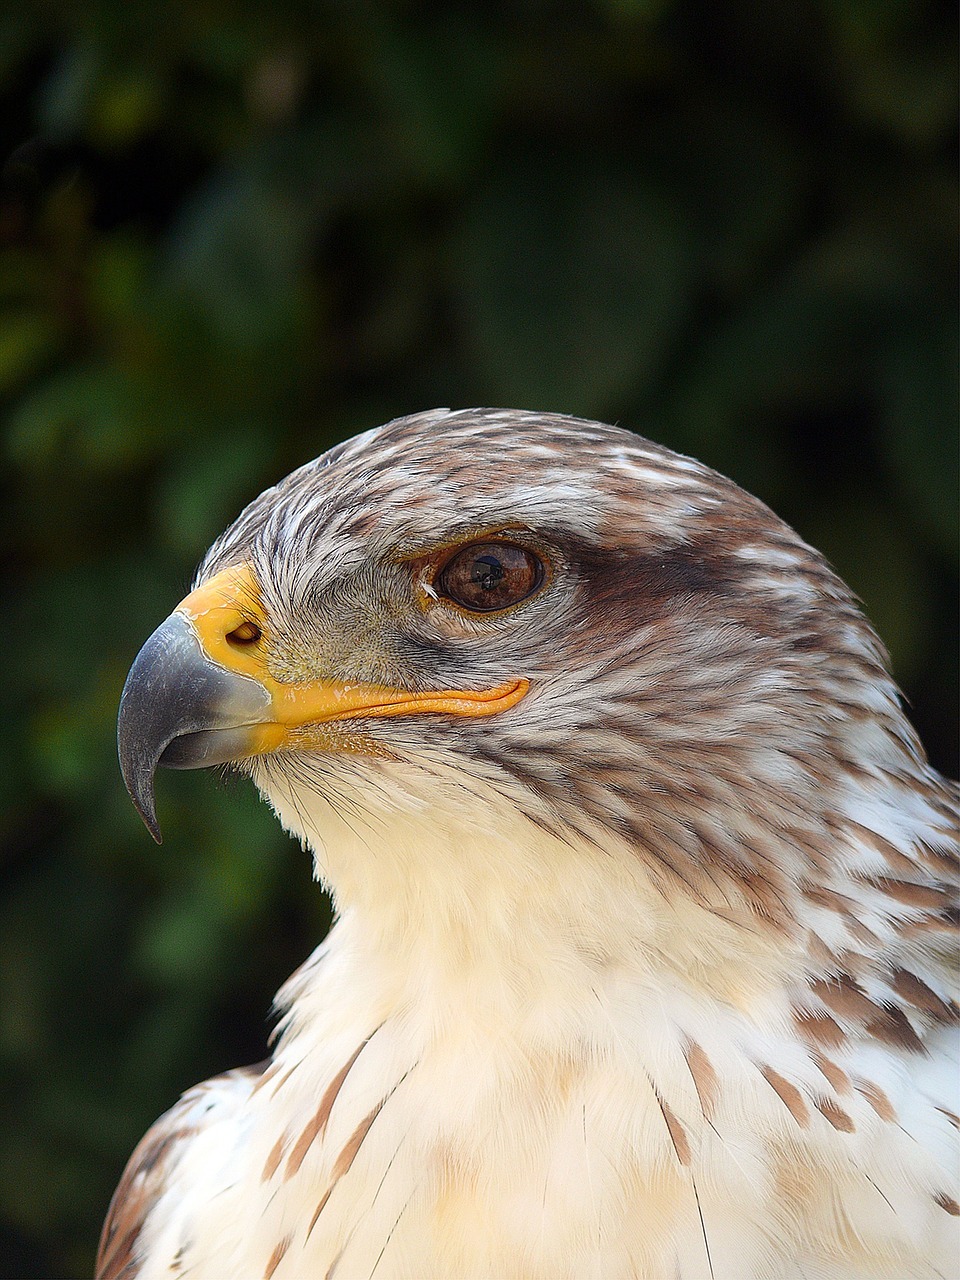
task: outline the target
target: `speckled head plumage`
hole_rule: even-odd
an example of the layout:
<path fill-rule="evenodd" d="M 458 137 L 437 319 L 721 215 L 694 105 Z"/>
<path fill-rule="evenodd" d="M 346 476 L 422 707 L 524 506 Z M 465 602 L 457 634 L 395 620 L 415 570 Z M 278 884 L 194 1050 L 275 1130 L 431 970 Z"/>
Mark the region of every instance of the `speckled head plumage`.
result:
<path fill-rule="evenodd" d="M 712 901 L 745 894 L 752 910 L 785 921 L 786 879 L 802 875 L 808 846 L 825 842 L 828 823 L 837 822 L 837 788 L 867 768 L 921 771 L 919 748 L 899 709 L 880 646 L 847 589 L 814 551 L 758 501 L 703 465 L 614 427 L 546 414 L 478 410 L 431 412 L 403 418 L 349 441 L 297 471 L 253 502 L 207 553 L 198 581 L 242 560 L 253 564 L 272 623 L 271 662 L 279 679 L 307 679 L 319 672 L 411 688 L 486 687 L 521 675 L 532 682 L 531 693 L 506 715 L 480 720 L 371 722 L 366 730 L 381 747 L 431 771 L 443 757 L 502 787 L 535 821 L 624 840 Z M 473 616 L 421 591 L 423 563 L 438 551 L 489 535 L 519 540 L 549 564 L 550 582 L 532 598 L 502 613 Z"/>

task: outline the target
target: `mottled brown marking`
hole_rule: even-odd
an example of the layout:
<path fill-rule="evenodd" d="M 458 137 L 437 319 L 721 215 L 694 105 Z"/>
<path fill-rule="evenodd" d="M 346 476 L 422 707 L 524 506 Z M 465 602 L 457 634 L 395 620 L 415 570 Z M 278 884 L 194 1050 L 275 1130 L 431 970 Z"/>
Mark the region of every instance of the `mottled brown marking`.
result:
<path fill-rule="evenodd" d="M 885 1121 L 890 1122 L 896 1121 L 897 1115 L 893 1106 L 885 1092 L 872 1082 L 858 1079 L 854 1081 L 855 1088 L 865 1099 L 879 1117 Z"/>
<path fill-rule="evenodd" d="M 956 1200 L 942 1192 L 934 1193 L 933 1198 L 937 1205 L 948 1213 L 954 1216 L 960 1216 L 960 1205 Z"/>
<path fill-rule="evenodd" d="M 333 1107 L 340 1090 L 363 1048 L 369 1042 L 365 1040 L 361 1043 L 331 1082 L 323 1096 L 317 1111 L 303 1130 L 289 1156 L 284 1175 L 285 1180 L 297 1173 L 310 1147 L 317 1137 L 325 1131 Z"/>
<path fill-rule="evenodd" d="M 96 1280 L 134 1280 L 140 1269 L 137 1257 L 137 1246 L 147 1218 L 185 1147 L 198 1131 L 196 1123 L 187 1123 L 187 1116 L 192 1117 L 202 1097 L 230 1082 L 238 1082 L 261 1076 L 266 1063 L 250 1067 L 239 1068 L 201 1084 L 190 1090 L 150 1128 L 132 1154 L 110 1204 L 100 1239 L 95 1270 Z"/>
<path fill-rule="evenodd" d="M 842 972 L 854 978 L 864 977 L 868 975 L 872 976 L 875 971 L 875 961 L 873 956 L 865 955 L 859 951 L 846 948 L 839 952 L 836 958 L 836 963 L 830 972 Z"/>
<path fill-rule="evenodd" d="M 849 974 L 841 973 L 828 980 L 819 979 L 810 983 L 811 991 L 817 996 L 835 1013 L 848 1022 L 856 1022 L 875 1017 L 881 1012 L 880 1007 L 870 999 L 859 985 Z"/>
<path fill-rule="evenodd" d="M 955 1008 L 943 1000 L 925 983 L 916 975 L 901 968 L 893 971 L 892 989 L 917 1009 L 928 1014 L 939 1022 L 950 1023 L 957 1021 L 957 1013 Z"/>
<path fill-rule="evenodd" d="M 767 923 L 779 924 L 785 927 L 790 916 L 790 910 L 786 903 L 782 886 L 772 882 L 768 866 L 765 861 L 755 872 L 744 869 L 734 870 L 730 872 L 732 878 L 736 880 L 746 895 L 753 909 L 759 913 Z M 741 846 L 747 848 L 746 842 L 741 840 Z M 757 850 L 749 850 L 756 855 Z"/>
<path fill-rule="evenodd" d="M 757 1064 L 761 1073 L 800 1127 L 805 1128 L 809 1125 L 810 1116 L 808 1108 L 798 1088 L 773 1069 L 765 1064 Z"/>
<path fill-rule="evenodd" d="M 863 946 L 872 948 L 879 947 L 880 943 L 878 935 L 859 920 L 851 915 L 847 920 L 847 926 L 853 938 Z"/>
<path fill-rule="evenodd" d="M 801 891 L 807 899 L 815 904 L 846 918 L 853 918 L 853 909 L 856 905 L 853 900 L 823 886 L 803 881 L 800 886 Z"/>
<path fill-rule="evenodd" d="M 954 1127 L 960 1129 L 960 1116 L 947 1109 L 940 1107 L 935 1108 L 942 1113 Z"/>
<path fill-rule="evenodd" d="M 794 1020 L 800 1034 L 810 1042 L 830 1048 L 837 1048 L 843 1045 L 846 1040 L 846 1034 L 835 1020 L 829 1014 L 798 1009 L 794 1014 Z"/>
<path fill-rule="evenodd" d="M 865 882 L 898 902 L 909 906 L 939 910 L 949 907 L 952 901 L 952 893 L 944 887 L 926 885 L 885 877 L 866 878 Z"/>
<path fill-rule="evenodd" d="M 718 1091 L 718 1080 L 715 1070 L 701 1046 L 697 1042 L 687 1039 L 684 1049 L 685 1059 L 696 1090 L 702 1113 L 707 1120 L 713 1119 Z"/>
<path fill-rule="evenodd" d="M 263 1274 L 263 1280 L 271 1280 L 272 1277 L 288 1249 L 292 1239 L 292 1235 L 287 1235 L 278 1242 L 273 1251 L 268 1261 Z"/>
<path fill-rule="evenodd" d="M 880 853 L 884 860 L 892 869 L 905 876 L 915 874 L 916 868 L 912 860 L 892 843 L 876 832 L 852 820 L 848 820 L 848 827 L 856 833 L 860 841 Z"/>
<path fill-rule="evenodd" d="M 838 966 L 838 958 L 835 951 L 831 950 L 817 933 L 810 931 L 807 937 L 807 949 L 811 958 L 828 971 L 835 971 Z"/>
<path fill-rule="evenodd" d="M 845 1094 L 851 1092 L 852 1088 L 850 1078 L 842 1068 L 818 1051 L 814 1050 L 811 1055 L 812 1060 L 823 1075 L 838 1093 Z"/>
<path fill-rule="evenodd" d="M 855 1132 L 855 1126 L 852 1118 L 831 1099 L 823 1097 L 816 1097 L 814 1101 L 816 1108 L 829 1122 L 834 1128 L 840 1131 L 850 1133 Z"/>
<path fill-rule="evenodd" d="M 916 1032 L 903 1010 L 891 1004 L 884 1003 L 880 1007 L 880 1012 L 877 1017 L 868 1022 L 864 1029 L 867 1035 L 893 1047 L 919 1053 L 927 1053 L 926 1047 Z"/>
<path fill-rule="evenodd" d="M 960 862 L 960 853 L 956 846 L 956 815 L 948 814 L 948 820 L 954 825 L 940 833 L 944 842 L 935 846 L 922 841 L 917 845 L 920 858 L 939 874 L 952 878 L 956 876 Z"/>
<path fill-rule="evenodd" d="M 261 1176 L 261 1182 L 269 1181 L 274 1175 L 280 1163 L 287 1140 L 287 1135 L 283 1132 L 277 1140 L 268 1157 L 264 1165 Z"/>
<path fill-rule="evenodd" d="M 954 933 L 957 927 L 957 920 L 954 912 L 950 911 L 935 915 L 928 915 L 916 920 L 906 921 L 899 925 L 900 932 L 905 938 L 927 933 Z"/>

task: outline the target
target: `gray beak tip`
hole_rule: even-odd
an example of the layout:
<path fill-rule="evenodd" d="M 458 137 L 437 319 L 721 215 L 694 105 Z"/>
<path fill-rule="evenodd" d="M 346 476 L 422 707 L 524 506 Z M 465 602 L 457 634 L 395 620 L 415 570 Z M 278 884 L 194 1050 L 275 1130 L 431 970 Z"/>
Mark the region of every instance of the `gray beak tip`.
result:
<path fill-rule="evenodd" d="M 118 757 L 125 786 L 136 809 L 153 839 L 159 844 L 162 838 L 156 812 L 154 785 L 155 772 L 164 749 L 175 732 L 179 709 L 177 705 L 177 673 L 185 655 L 188 660 L 196 646 L 185 619 L 174 615 L 163 623 L 144 644 L 129 673 L 121 695 L 118 722 Z"/>
<path fill-rule="evenodd" d="M 155 842 L 162 843 L 155 805 L 154 778 L 158 766 L 182 769 L 203 768 L 243 757 L 249 725 L 263 722 L 269 708 L 269 696 L 264 686 L 251 677 L 231 672 L 213 662 L 205 653 L 187 618 L 175 612 L 151 634 L 133 663 L 121 695 L 118 722 L 118 756 L 123 779 L 134 806 Z"/>
<path fill-rule="evenodd" d="M 151 786 L 149 794 L 142 797 L 131 795 L 134 805 L 146 828 L 153 839 L 159 845 L 163 843 L 161 831 L 156 813 L 154 799 Z"/>
<path fill-rule="evenodd" d="M 156 813 L 154 789 L 154 776 L 157 760 L 149 758 L 153 753 L 145 753 L 139 749 L 139 742 L 132 738 L 121 709 L 120 728 L 118 735 L 118 753 L 121 772 L 126 789 L 136 810 L 150 834 L 158 844 L 162 842 L 160 828 Z"/>

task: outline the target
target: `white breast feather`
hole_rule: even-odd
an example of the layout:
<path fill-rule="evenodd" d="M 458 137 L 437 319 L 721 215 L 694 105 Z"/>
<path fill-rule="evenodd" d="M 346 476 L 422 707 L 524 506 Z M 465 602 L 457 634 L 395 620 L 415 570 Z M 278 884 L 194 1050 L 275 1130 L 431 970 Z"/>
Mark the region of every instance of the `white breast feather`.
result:
<path fill-rule="evenodd" d="M 279 792 L 272 797 L 282 819 L 312 840 L 320 864 L 355 904 L 288 987 L 283 1039 L 261 1082 L 214 1097 L 204 1131 L 190 1146 L 145 1228 L 143 1280 L 169 1277 L 174 1256 L 192 1280 L 220 1280 L 225 1275 L 283 1277 L 580 1277 L 785 1277 L 853 1280 L 907 1275 L 908 1258 L 928 1257 L 928 1276 L 950 1275 L 957 1225 L 931 1198 L 951 1174 L 950 1110 L 956 1083 L 937 1054 L 907 1063 L 881 1047 L 856 1046 L 837 1059 L 844 1072 L 879 1089 L 898 1115 L 894 1125 L 854 1089 L 842 1101 L 856 1132 L 840 1132 L 809 1100 L 832 1092 L 795 1036 L 786 998 L 794 956 L 771 934 L 740 935 L 740 954 L 732 956 L 726 932 L 686 901 L 665 902 L 636 858 L 566 846 L 523 822 L 508 832 L 455 825 L 436 812 L 394 812 L 389 833 L 345 827 L 321 801 L 304 816 Z M 770 1067 L 802 1092 L 809 1121 L 801 1127 L 757 1065 Z M 713 1082 L 691 1074 L 691 1044 L 711 1066 Z M 495 796 L 476 796 L 477 813 L 503 814 Z M 462 911 L 451 910 L 451 880 L 459 881 Z"/>

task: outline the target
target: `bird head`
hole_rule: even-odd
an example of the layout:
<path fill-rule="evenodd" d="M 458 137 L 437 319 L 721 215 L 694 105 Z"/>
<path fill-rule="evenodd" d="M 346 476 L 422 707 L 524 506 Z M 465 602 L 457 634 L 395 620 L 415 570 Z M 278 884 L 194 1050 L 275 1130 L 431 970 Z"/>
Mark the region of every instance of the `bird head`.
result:
<path fill-rule="evenodd" d="M 191 592 L 147 642 L 131 669 L 121 700 L 118 750 L 127 787 L 148 828 L 159 838 L 153 795 L 154 769 L 233 764 L 251 775 L 287 825 L 319 851 L 332 821 L 361 824 L 371 842 L 398 812 L 441 815 L 448 830 L 524 825 L 572 848 L 641 863 L 652 878 L 714 909 L 790 924 L 792 894 L 836 829 L 845 791 L 871 769 L 899 768 L 918 748 L 898 709 L 879 644 L 846 589 L 821 558 L 761 503 L 706 467 L 618 428 L 552 415 L 492 410 L 438 411 L 397 420 L 334 448 L 256 498 L 208 551 Z"/>

